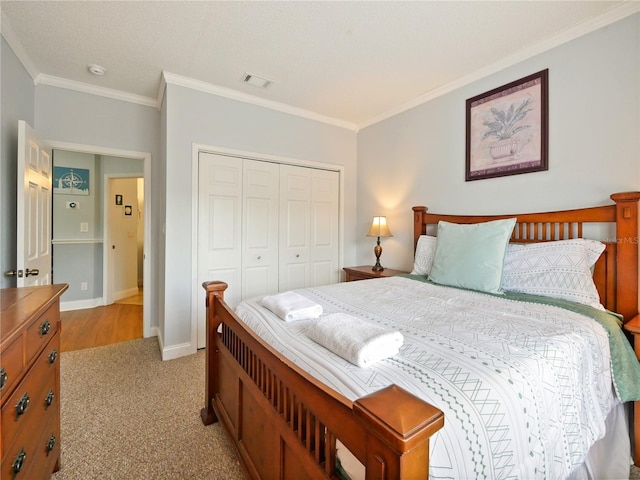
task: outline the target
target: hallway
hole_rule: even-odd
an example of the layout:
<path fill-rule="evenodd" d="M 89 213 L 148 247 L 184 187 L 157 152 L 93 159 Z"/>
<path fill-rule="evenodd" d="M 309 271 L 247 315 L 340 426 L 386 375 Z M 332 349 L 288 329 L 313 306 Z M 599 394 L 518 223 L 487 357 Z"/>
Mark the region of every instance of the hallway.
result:
<path fill-rule="evenodd" d="M 119 301 L 111 305 L 86 309 L 60 312 L 62 325 L 61 334 L 61 351 L 64 352 L 106 345 L 136 339 L 143 337 L 143 317 L 142 288 L 139 294 Z"/>

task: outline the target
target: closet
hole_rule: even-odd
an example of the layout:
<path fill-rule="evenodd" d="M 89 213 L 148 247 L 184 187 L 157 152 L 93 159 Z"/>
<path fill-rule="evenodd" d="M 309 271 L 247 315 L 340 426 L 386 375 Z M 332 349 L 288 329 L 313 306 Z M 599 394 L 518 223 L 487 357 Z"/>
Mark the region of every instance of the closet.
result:
<path fill-rule="evenodd" d="M 232 307 L 245 298 L 295 289 L 339 282 L 339 172 L 321 169 L 200 152 L 198 166 L 198 244 L 197 279 L 198 285 L 210 280 L 221 280 L 230 285 L 225 294 L 225 301 Z M 205 302 L 198 302 L 198 348 L 204 347 Z"/>

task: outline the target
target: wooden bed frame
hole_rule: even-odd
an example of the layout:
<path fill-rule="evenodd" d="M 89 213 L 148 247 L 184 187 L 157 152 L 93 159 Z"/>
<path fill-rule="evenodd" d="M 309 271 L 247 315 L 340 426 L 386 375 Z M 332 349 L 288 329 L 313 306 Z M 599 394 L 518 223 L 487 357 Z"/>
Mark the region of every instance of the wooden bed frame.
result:
<path fill-rule="evenodd" d="M 394 385 L 352 402 L 316 380 L 277 352 L 249 330 L 224 301 L 225 282 L 205 282 L 207 314 L 205 405 L 200 414 L 205 425 L 220 421 L 235 444 L 249 477 L 257 479 L 317 479 L 336 478 L 336 439 L 340 440 L 365 467 L 367 479 L 407 479 L 425 478 L 428 471 L 430 437 L 443 426 L 445 420 L 442 411 Z M 615 234 L 595 267 L 594 279 L 604 305 L 611 310 L 621 313 L 629 326 L 640 323 L 638 312 L 638 203 L 640 192 L 628 192 L 610 195 L 615 204 L 560 212 L 473 216 L 430 214 L 425 207 L 414 207 L 414 241 L 440 220 L 462 223 L 472 223 L 518 216 L 512 242 L 546 241 L 581 237 L 585 223 L 606 223 L 615 225 Z M 636 464 L 640 463 L 640 402 L 636 402 L 634 431 Z M 636 353 L 640 356 L 637 338 Z"/>

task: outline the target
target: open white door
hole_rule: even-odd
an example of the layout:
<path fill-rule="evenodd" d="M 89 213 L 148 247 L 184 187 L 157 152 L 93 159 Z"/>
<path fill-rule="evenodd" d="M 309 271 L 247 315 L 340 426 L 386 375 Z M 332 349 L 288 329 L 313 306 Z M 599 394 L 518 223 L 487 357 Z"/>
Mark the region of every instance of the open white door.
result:
<path fill-rule="evenodd" d="M 52 177 L 53 173 L 51 148 L 39 138 L 34 130 L 25 121 L 19 121 L 18 140 L 17 189 L 17 287 L 51 284 L 51 277 L 52 203 Z"/>

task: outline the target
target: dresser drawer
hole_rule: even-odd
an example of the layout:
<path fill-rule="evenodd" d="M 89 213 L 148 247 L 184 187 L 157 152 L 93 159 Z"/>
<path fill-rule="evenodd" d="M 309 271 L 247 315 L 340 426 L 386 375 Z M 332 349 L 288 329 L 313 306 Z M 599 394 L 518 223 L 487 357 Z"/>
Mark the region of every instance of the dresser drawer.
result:
<path fill-rule="evenodd" d="M 3 405 L 0 414 L 0 421 L 2 425 L 0 455 L 4 456 L 20 438 L 19 434 L 37 437 L 43 426 L 51 415 L 59 409 L 58 375 L 59 351 L 59 335 L 56 334 L 37 359 L 33 366 L 12 394 Z"/>
<path fill-rule="evenodd" d="M 55 334 L 57 332 L 59 320 L 59 310 L 57 306 L 53 305 L 32 324 L 28 328 L 26 342 L 27 347 L 26 356 L 26 364 L 28 365 L 32 359 Z"/>
<path fill-rule="evenodd" d="M 6 348 L 0 352 L 0 403 L 11 390 L 21 376 L 24 368 L 23 360 L 24 356 L 23 338 L 20 336 Z"/>
<path fill-rule="evenodd" d="M 60 424 L 59 413 L 57 410 L 49 415 L 43 428 L 37 432 L 21 432 L 16 441 L 2 460 L 2 466 L 0 470 L 0 477 L 15 480 L 41 480 L 49 479 L 59 457 L 60 447 Z"/>

